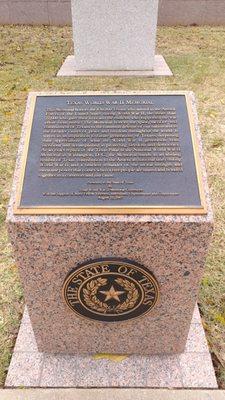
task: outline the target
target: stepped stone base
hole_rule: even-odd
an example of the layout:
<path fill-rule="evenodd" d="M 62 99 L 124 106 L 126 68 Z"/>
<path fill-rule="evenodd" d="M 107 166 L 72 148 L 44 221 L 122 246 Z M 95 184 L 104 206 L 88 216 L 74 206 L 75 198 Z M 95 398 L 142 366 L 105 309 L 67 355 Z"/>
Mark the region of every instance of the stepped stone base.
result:
<path fill-rule="evenodd" d="M 75 59 L 73 55 L 67 57 L 62 66 L 57 74 L 58 77 L 63 76 L 117 76 L 121 77 L 138 76 L 148 77 L 165 76 L 171 76 L 173 75 L 163 56 L 159 55 L 155 55 L 155 63 L 154 70 L 141 70 L 137 71 L 129 70 L 123 71 L 125 70 L 115 70 L 111 71 L 107 70 L 76 70 L 76 66 Z"/>
<path fill-rule="evenodd" d="M 126 388 L 130 387 L 137 388 L 217 388 L 217 384 L 212 363 L 200 318 L 199 312 L 196 306 L 194 313 L 185 350 L 183 354 L 171 355 L 156 355 L 146 356 L 130 355 L 117 362 L 110 359 L 103 355 L 79 355 L 45 354 L 38 352 L 37 346 L 27 310 L 25 310 L 6 381 L 6 387 L 39 387 L 46 388 L 55 387 L 94 388 L 113 387 Z"/>

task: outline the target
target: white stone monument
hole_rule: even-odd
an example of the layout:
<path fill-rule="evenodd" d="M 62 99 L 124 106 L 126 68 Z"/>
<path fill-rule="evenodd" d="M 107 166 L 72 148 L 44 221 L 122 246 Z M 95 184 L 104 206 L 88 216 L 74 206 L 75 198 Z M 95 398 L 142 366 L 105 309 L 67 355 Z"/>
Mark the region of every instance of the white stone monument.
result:
<path fill-rule="evenodd" d="M 96 75 L 142 75 L 147 76 L 168 75 L 172 74 L 163 57 L 155 54 L 155 49 L 158 11 L 158 0 L 71 0 L 72 6 L 72 15 L 74 50 L 74 55 L 68 56 L 60 70 L 57 76 Z"/>

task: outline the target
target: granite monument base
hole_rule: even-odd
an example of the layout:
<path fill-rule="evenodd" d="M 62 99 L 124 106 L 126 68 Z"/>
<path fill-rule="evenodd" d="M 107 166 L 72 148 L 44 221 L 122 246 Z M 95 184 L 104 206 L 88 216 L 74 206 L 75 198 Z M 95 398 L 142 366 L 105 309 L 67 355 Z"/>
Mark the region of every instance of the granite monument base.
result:
<path fill-rule="evenodd" d="M 202 184 L 205 192 L 207 212 L 201 215 L 156 215 L 152 214 L 136 215 L 17 215 L 13 212 L 16 201 L 16 190 L 22 166 L 22 155 L 25 144 L 26 128 L 30 124 L 29 113 L 31 105 L 31 96 L 28 101 L 22 133 L 7 220 L 10 235 L 20 273 L 27 305 L 39 352 L 72 354 L 109 353 L 135 354 L 147 356 L 154 354 L 176 354 L 184 351 L 195 304 L 197 300 L 200 281 L 203 275 L 205 260 L 213 228 L 213 217 L 208 189 L 197 116 L 193 94 L 189 93 L 193 115 L 193 127 L 199 150 L 199 161 L 202 172 Z M 139 318 L 114 322 L 96 321 L 81 317 L 70 309 L 63 298 L 62 291 L 65 280 L 71 270 L 85 262 L 104 258 L 128 259 L 140 264 L 153 274 L 159 285 L 159 300 L 152 310 Z"/>
<path fill-rule="evenodd" d="M 177 355 L 142 356 L 132 355 L 113 359 L 109 356 L 102 354 L 75 355 L 43 354 L 38 351 L 37 346 L 27 310 L 25 311 L 6 380 L 5 386 L 9 388 L 24 387 L 47 387 L 75 387 L 80 388 L 87 387 L 91 388 L 96 387 L 100 388 L 104 387 L 111 388 L 117 387 L 124 388 L 130 387 L 149 388 L 218 388 L 211 359 L 208 349 L 197 306 L 196 307 L 193 316 L 187 342 L 184 353 Z"/>
<path fill-rule="evenodd" d="M 156 55 L 155 58 L 154 68 L 151 70 L 80 70 L 76 68 L 75 56 L 71 55 L 66 58 L 66 59 L 57 74 L 58 77 L 73 76 L 114 76 L 123 77 L 138 76 L 146 77 L 169 76 L 173 76 L 173 74 L 165 60 L 162 55 Z"/>

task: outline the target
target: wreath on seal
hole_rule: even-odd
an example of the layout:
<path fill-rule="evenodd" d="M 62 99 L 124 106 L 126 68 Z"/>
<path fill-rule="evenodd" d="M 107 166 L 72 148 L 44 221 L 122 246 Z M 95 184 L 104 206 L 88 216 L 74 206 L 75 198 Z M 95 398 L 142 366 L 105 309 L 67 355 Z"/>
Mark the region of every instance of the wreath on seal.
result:
<path fill-rule="evenodd" d="M 95 280 L 93 280 L 87 284 L 86 288 L 83 289 L 85 303 L 92 309 L 101 313 L 105 313 L 110 310 L 110 307 L 105 303 L 99 300 L 96 295 L 99 288 L 107 284 L 107 279 L 102 278 L 98 278 Z"/>
<path fill-rule="evenodd" d="M 131 282 L 126 279 L 121 278 L 117 278 L 115 281 L 127 291 L 128 291 L 127 298 L 124 302 L 117 305 L 114 311 L 118 313 L 123 312 L 134 307 L 138 299 L 138 291 L 135 286 L 134 283 Z"/>
<path fill-rule="evenodd" d="M 110 307 L 107 303 L 103 302 L 97 298 L 97 294 L 98 290 L 101 286 L 105 286 L 107 283 L 107 279 L 103 278 L 98 278 L 93 280 L 87 284 L 86 288 L 83 289 L 84 299 L 87 306 L 96 311 L 102 313 L 106 314 L 108 312 L 122 313 L 123 312 L 133 308 L 138 300 L 138 291 L 133 283 L 126 279 L 120 278 L 116 279 L 115 281 L 128 292 L 126 300 L 122 303 L 119 304 L 115 307 Z"/>

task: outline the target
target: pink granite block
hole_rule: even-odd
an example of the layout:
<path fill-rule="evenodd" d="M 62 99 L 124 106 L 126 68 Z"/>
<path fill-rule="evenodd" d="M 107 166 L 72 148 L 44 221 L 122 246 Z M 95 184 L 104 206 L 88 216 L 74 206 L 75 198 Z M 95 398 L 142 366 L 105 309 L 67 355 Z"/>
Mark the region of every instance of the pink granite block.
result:
<path fill-rule="evenodd" d="M 197 306 L 195 306 L 193 315 L 191 323 L 201 323 L 201 318 L 198 306 L 198 304 L 195 305 Z"/>
<path fill-rule="evenodd" d="M 180 356 L 180 363 L 182 374 L 183 383 L 184 387 L 189 388 L 217 388 L 217 383 L 213 367 L 211 358 L 209 353 L 185 353 Z"/>
<path fill-rule="evenodd" d="M 80 388 L 85 387 L 119 387 L 123 388 L 132 387 L 140 387 L 144 388 L 148 387 L 173 388 L 187 387 L 191 388 L 204 387 L 216 388 L 217 386 L 211 359 L 207 347 L 205 349 L 205 342 L 204 337 L 199 331 L 203 332 L 199 319 L 195 325 L 196 329 L 190 330 L 188 339 L 189 347 L 182 355 L 139 356 L 135 355 L 129 356 L 121 362 L 115 362 L 107 358 L 96 359 L 90 354 L 86 356 L 77 355 L 51 354 L 42 354 L 37 351 L 37 347 L 33 337 L 31 325 L 23 319 L 20 329 L 12 360 L 10 365 L 6 382 L 6 386 L 11 387 L 18 387 L 22 385 L 26 387 L 76 387 Z M 27 350 L 27 343 L 29 343 L 29 353 Z M 196 341 L 203 342 L 199 343 L 196 347 Z"/>
<path fill-rule="evenodd" d="M 149 357 L 141 356 L 130 356 L 126 359 L 120 362 L 116 362 L 105 359 L 94 360 L 91 355 L 82 356 L 49 355 L 45 356 L 44 365 L 40 386 L 43 387 L 171 387 L 182 387 L 182 376 L 178 356 L 153 356 Z"/>
<path fill-rule="evenodd" d="M 77 358 L 72 356 L 62 355 L 45 355 L 44 359 L 44 363 L 40 383 L 40 387 L 73 387 L 77 369 Z"/>
<path fill-rule="evenodd" d="M 30 317 L 28 311 L 27 306 L 25 306 L 23 315 L 21 323 L 21 327 L 24 323 L 26 325 L 27 323 L 27 325 L 31 324 L 30 319 Z"/>
<path fill-rule="evenodd" d="M 125 387 L 123 386 L 132 387 L 138 387 L 141 381 L 141 386 L 147 387 L 148 367 L 149 362 L 146 358 L 141 356 L 133 355 L 122 361 L 118 363 L 111 362 L 110 367 L 110 386 L 115 387 Z"/>
<path fill-rule="evenodd" d="M 24 144 L 25 128 L 28 122 L 29 100 L 25 117 L 13 187 L 7 218 L 10 235 L 24 288 L 25 296 L 39 351 L 51 353 L 89 354 L 98 352 L 136 354 L 180 353 L 184 350 L 194 308 L 197 300 L 199 284 L 204 270 L 204 265 L 213 227 L 213 221 L 197 117 L 193 95 L 189 93 L 194 112 L 196 137 L 198 141 L 208 213 L 204 215 L 142 215 L 88 216 L 62 215 L 17 216 L 13 214 L 13 205 L 15 201 L 15 194 L 21 162 L 21 154 Z M 160 292 L 160 300 L 154 309 L 143 317 L 133 321 L 119 322 L 115 324 L 85 320 L 75 315 L 64 303 L 61 293 L 63 283 L 68 272 L 81 262 L 102 257 L 117 257 L 130 259 L 140 263 L 154 274 L 159 284 Z"/>
<path fill-rule="evenodd" d="M 147 387 L 157 387 L 164 388 L 162 387 L 171 388 L 175 387 L 178 388 L 183 387 L 182 375 L 179 363 L 179 355 L 169 355 L 167 356 L 161 355 L 159 356 L 155 356 L 149 357 L 149 361 L 147 369 Z"/>
<path fill-rule="evenodd" d="M 5 384 L 6 387 L 19 387 L 23 386 L 28 387 L 32 387 L 39 386 L 40 380 L 41 371 L 43 360 L 43 354 L 36 352 L 15 352 L 12 357 L 9 370 L 7 376 Z M 24 342 L 25 347 L 26 349 L 26 345 Z"/>
<path fill-rule="evenodd" d="M 38 350 L 33 330 L 31 323 L 26 323 L 22 322 L 21 325 L 17 339 L 14 351 L 17 352 L 38 352 Z"/>
<path fill-rule="evenodd" d="M 77 356 L 76 372 L 74 378 L 74 386 L 79 387 L 111 387 L 110 379 L 111 375 L 111 369 L 115 363 L 111 361 L 104 359 L 95 360 L 91 354 L 87 356 Z"/>
<path fill-rule="evenodd" d="M 187 353 L 194 352 L 206 352 L 208 351 L 208 347 L 204 331 L 202 325 L 198 323 L 194 323 L 196 324 L 191 324 L 189 333 L 188 338 L 186 344 L 185 350 Z"/>

